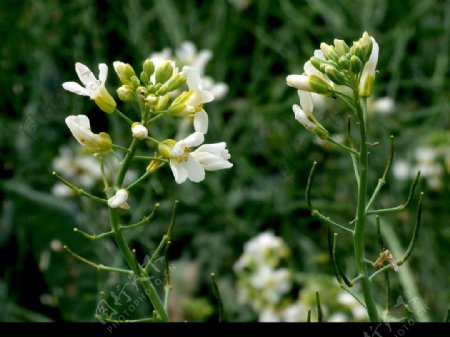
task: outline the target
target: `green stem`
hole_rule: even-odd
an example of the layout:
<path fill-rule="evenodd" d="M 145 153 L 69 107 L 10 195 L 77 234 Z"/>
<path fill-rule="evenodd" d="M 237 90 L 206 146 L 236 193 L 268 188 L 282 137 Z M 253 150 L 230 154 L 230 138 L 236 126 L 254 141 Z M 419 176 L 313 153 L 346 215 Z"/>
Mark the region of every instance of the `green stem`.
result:
<path fill-rule="evenodd" d="M 124 178 L 132 159 L 133 159 L 134 155 L 138 142 L 136 138 L 133 138 L 133 140 L 123 161 L 121 164 L 121 167 L 118 176 L 117 175 L 116 186 L 117 188 L 121 188 L 123 183 Z"/>
<path fill-rule="evenodd" d="M 355 91 L 355 99 L 357 114 L 359 122 L 360 136 L 359 177 L 358 196 L 354 237 L 354 249 L 357 271 L 358 275 L 363 275 L 361 282 L 365 304 L 369 317 L 370 321 L 379 321 L 378 313 L 366 267 L 364 247 L 365 249 L 364 239 L 366 219 L 366 214 L 365 210 L 366 206 L 367 182 L 368 156 L 365 114 L 365 109 L 366 101 L 362 104 L 357 93 Z"/>
<path fill-rule="evenodd" d="M 162 302 L 156 290 L 153 285 L 148 278 L 149 277 L 144 277 L 143 272 L 136 262 L 135 257 L 133 253 L 130 249 L 124 237 L 123 237 L 119 222 L 119 217 L 118 210 L 114 208 L 109 208 L 109 212 L 111 227 L 115 240 L 127 263 L 133 272 L 140 282 L 152 304 L 163 322 L 169 322 L 169 318 Z"/>

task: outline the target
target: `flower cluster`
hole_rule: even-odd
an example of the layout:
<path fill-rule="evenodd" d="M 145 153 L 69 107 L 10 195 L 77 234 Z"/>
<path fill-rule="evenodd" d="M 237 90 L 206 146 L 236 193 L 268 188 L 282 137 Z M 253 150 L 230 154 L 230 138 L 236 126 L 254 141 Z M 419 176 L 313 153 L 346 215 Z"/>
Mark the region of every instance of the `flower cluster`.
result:
<path fill-rule="evenodd" d="M 246 243 L 244 247 L 244 252 L 234 266 L 234 270 L 238 276 L 238 297 L 241 302 L 249 304 L 255 311 L 260 313 L 260 321 L 266 321 L 265 314 L 279 306 L 282 298 L 292 288 L 292 276 L 290 271 L 286 268 L 280 268 L 279 265 L 283 259 L 289 255 L 289 249 L 281 238 L 277 237 L 272 232 L 266 232 L 260 234 Z"/>
<path fill-rule="evenodd" d="M 276 236 L 271 232 L 264 232 L 253 238 L 244 245 L 244 252 L 234 265 L 234 270 L 237 275 L 238 298 L 242 303 L 247 304 L 257 313 L 260 322 L 306 322 L 308 315 L 308 310 L 314 308 L 311 313 L 311 320 L 317 320 L 318 316 L 315 309 L 316 303 L 316 291 L 320 291 L 321 307 L 326 321 L 334 322 L 349 321 L 361 321 L 366 319 L 365 308 L 349 294 L 341 290 L 335 280 L 328 276 L 323 275 L 299 273 L 294 279 L 294 272 L 288 268 L 280 266 L 290 256 L 290 251 L 282 238 Z M 297 297 L 287 296 L 294 293 L 299 289 Z"/>
<path fill-rule="evenodd" d="M 369 97 L 372 93 L 376 70 L 379 48 L 377 42 L 365 32 L 361 38 L 350 47 L 342 40 L 334 39 L 334 46 L 322 42 L 319 49 L 314 51 L 314 56 L 304 64 L 304 73 L 288 75 L 286 79 L 288 85 L 297 89 L 301 105 L 292 105 L 295 117 L 306 129 L 323 139 L 329 139 L 329 133 L 317 120 L 313 114 L 314 103 L 313 105 L 312 93 L 335 98 L 344 102 L 353 109 L 351 102 L 356 97 Z"/>
<path fill-rule="evenodd" d="M 429 188 L 436 191 L 442 190 L 444 186 L 445 174 L 450 175 L 450 151 L 448 146 L 427 146 L 425 145 L 418 148 L 414 151 L 414 156 L 412 160 L 403 159 L 396 162 L 393 167 L 393 172 L 395 177 L 400 180 L 409 180 L 415 177 L 416 173 L 420 171 L 422 176 L 426 181 Z"/>
<path fill-rule="evenodd" d="M 107 90 L 105 85 L 109 68 L 103 63 L 99 65 L 99 80 L 95 77 L 88 67 L 76 62 L 75 69 L 82 85 L 75 82 L 64 82 L 63 88 L 77 94 L 90 97 L 102 111 L 122 117 L 130 126 L 130 134 L 132 141 L 129 150 L 115 143 L 106 132 L 94 133 L 91 129 L 90 122 L 87 116 L 83 115 L 68 116 L 65 121 L 72 134 L 85 151 L 104 158 L 111 153 L 120 159 L 121 163 L 129 163 L 128 157 L 136 155 L 137 146 L 139 142 L 153 148 L 151 157 L 144 153 L 138 157 L 149 159 L 145 175 L 152 173 L 168 162 L 176 182 L 180 184 L 188 179 L 194 182 L 199 182 L 205 179 L 205 171 L 214 171 L 233 167 L 225 142 L 210 144 L 203 144 L 208 128 L 208 116 L 203 105 L 214 100 L 214 94 L 206 88 L 201 75 L 210 55 L 203 55 L 194 60 L 195 49 L 189 44 L 177 51 L 179 58 L 190 59 L 190 63 L 198 68 L 184 65 L 180 71 L 174 60 L 157 57 L 145 60 L 139 77 L 131 65 L 118 61 L 112 64 L 122 85 L 116 90 L 120 101 L 137 103 L 140 113 L 138 120 L 133 121 L 134 117 L 127 116 L 118 110 L 116 102 Z M 149 133 L 149 127 L 162 116 L 170 116 L 192 121 L 194 132 L 183 139 L 177 141 L 173 139 L 157 140 Z M 114 194 L 108 196 L 108 207 L 128 209 L 127 201 L 129 193 L 123 186 L 123 176 L 116 186 Z M 127 151 L 123 159 L 115 151 Z M 192 147 L 198 147 L 193 152 Z"/>

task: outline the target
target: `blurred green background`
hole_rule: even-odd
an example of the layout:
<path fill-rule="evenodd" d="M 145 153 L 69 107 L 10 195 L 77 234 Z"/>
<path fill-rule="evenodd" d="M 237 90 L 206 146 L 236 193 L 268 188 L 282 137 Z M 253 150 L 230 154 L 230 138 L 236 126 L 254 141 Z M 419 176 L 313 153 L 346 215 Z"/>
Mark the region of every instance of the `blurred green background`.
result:
<path fill-rule="evenodd" d="M 138 70 L 146 56 L 167 47 L 175 50 L 185 39 L 194 42 L 199 49 L 210 49 L 214 55 L 205 72 L 217 81 L 228 83 L 229 91 L 224 99 L 207 105 L 211 123 L 207 142 L 226 141 L 235 167 L 230 170 L 208 174 L 204 183 L 176 185 L 167 167 L 141 189 L 134 217 L 139 218 L 158 201 L 163 204 L 154 221 L 128 238 L 144 252 L 155 248 L 170 219 L 173 199 L 180 200 L 170 257 L 174 267 L 175 318 L 192 320 L 217 320 L 217 309 L 208 274 L 215 271 L 223 296 L 228 321 L 254 321 L 258 315 L 236 300 L 236 276 L 231 267 L 242 253 L 244 243 L 262 231 L 271 230 L 284 239 L 292 252 L 288 264 L 296 272 L 311 275 L 333 274 L 327 253 L 326 227 L 310 217 L 303 197 L 311 162 L 319 161 L 313 192 L 315 204 L 327 214 L 345 222 L 352 218 L 355 199 L 355 186 L 350 162 L 343 153 L 316 144 L 309 133 L 293 118 L 291 106 L 298 101 L 295 90 L 286 87 L 286 74 L 302 73 L 303 64 L 323 42 L 331 43 L 335 37 L 350 42 L 359 38 L 364 30 L 375 37 L 380 47 L 375 97 L 391 97 L 396 102 L 393 114 L 371 114 L 370 139 L 380 143 L 371 153 L 370 181 L 373 187 L 384 168 L 390 133 L 396 136 L 396 158 L 412 159 L 415 149 L 423 146 L 444 149 L 448 155 L 435 158 L 442 169 L 439 188 L 432 188 L 423 180 L 418 187 L 425 192 L 423 222 L 419 240 L 409 265 L 420 295 L 429 308 L 430 320 L 442 320 L 449 304 L 450 266 L 449 186 L 450 110 L 449 50 L 450 44 L 450 1 L 436 0 L 335 0 L 173 1 L 0 1 L 0 112 L 0 255 L 0 321 L 93 321 L 100 291 L 109 292 L 122 282 L 117 276 L 98 272 L 65 254 L 53 251 L 49 244 L 56 239 L 98 263 L 121 264 L 117 250 L 110 240 L 90 242 L 72 232 L 74 226 L 97 233 L 108 224 L 105 211 L 83 200 L 57 198 L 50 193 L 55 180 L 51 174 L 53 161 L 62 145 L 71 143 L 71 136 L 63 120 L 69 114 L 89 114 L 95 131 L 118 127 L 89 100 L 63 91 L 62 82 L 75 80 L 74 63 L 79 61 L 96 70 L 97 63 L 104 62 L 111 68 L 107 84 L 111 89 L 119 84 L 111 63 L 118 60 L 132 64 Z M 415 217 L 416 198 L 411 208 L 400 214 L 387 217 L 383 225 L 391 227 L 404 248 L 409 241 Z M 384 207 L 401 203 L 408 196 L 409 180 L 395 180 L 391 174 L 378 203 Z M 333 134 L 345 131 L 346 113 L 332 102 L 315 113 Z M 339 238 L 339 254 L 348 270 L 353 270 L 351 244 L 347 237 Z M 368 255 L 376 259 L 375 230 L 368 228 Z M 392 292 L 399 294 L 403 290 L 398 276 L 391 274 Z M 384 295 L 382 277 L 377 285 L 379 299 Z M 148 308 L 142 305 L 136 315 L 148 315 Z"/>

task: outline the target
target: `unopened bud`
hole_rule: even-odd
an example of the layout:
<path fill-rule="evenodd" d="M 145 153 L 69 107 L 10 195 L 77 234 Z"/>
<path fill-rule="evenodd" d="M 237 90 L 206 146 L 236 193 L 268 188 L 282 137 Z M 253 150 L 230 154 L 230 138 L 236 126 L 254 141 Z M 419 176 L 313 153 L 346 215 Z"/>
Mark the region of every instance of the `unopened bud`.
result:
<path fill-rule="evenodd" d="M 147 73 L 150 77 L 154 72 L 155 68 L 153 61 L 150 59 L 146 59 L 144 62 L 143 67 L 143 71 Z"/>
<path fill-rule="evenodd" d="M 167 84 L 168 91 L 173 91 L 179 88 L 185 83 L 186 83 L 187 74 L 186 71 L 181 71 L 181 72 L 174 75 L 170 78 L 166 84 Z"/>
<path fill-rule="evenodd" d="M 350 62 L 347 56 L 348 55 L 344 55 L 339 58 L 338 64 L 340 68 L 346 70 L 350 69 Z"/>
<path fill-rule="evenodd" d="M 309 84 L 312 90 L 308 90 L 320 94 L 327 95 L 331 95 L 332 89 L 330 85 L 324 80 L 318 76 L 314 75 L 310 75 L 312 76 L 309 76 Z"/>
<path fill-rule="evenodd" d="M 132 135 L 133 137 L 138 139 L 141 140 L 145 139 L 148 135 L 148 131 L 146 127 L 141 124 L 142 123 L 134 122 L 131 127 Z"/>
<path fill-rule="evenodd" d="M 126 101 L 133 101 L 135 97 L 134 96 L 134 91 L 127 85 L 123 85 L 117 89 L 117 93 L 119 97 L 119 99 L 125 102 Z"/>
<path fill-rule="evenodd" d="M 172 139 L 167 139 L 163 141 L 158 145 L 158 150 L 160 154 L 167 158 L 171 158 L 172 156 L 171 152 L 173 148 L 176 143 L 176 141 Z"/>
<path fill-rule="evenodd" d="M 334 44 L 336 52 L 341 56 L 345 55 L 349 50 L 349 47 L 344 40 L 334 39 Z"/>
<path fill-rule="evenodd" d="M 335 67 L 329 65 L 325 68 L 325 72 L 328 77 L 335 83 L 340 85 L 341 84 L 345 84 L 348 82 L 346 77 L 342 72 L 338 71 Z"/>
<path fill-rule="evenodd" d="M 172 76 L 173 72 L 173 67 L 170 61 L 166 60 L 156 69 L 155 78 L 157 83 L 164 83 Z"/>
<path fill-rule="evenodd" d="M 320 48 L 321 49 L 324 56 L 326 60 L 332 60 L 335 62 L 337 62 L 339 58 L 339 56 L 335 50 L 334 47 L 329 45 L 325 43 L 321 43 Z"/>
<path fill-rule="evenodd" d="M 351 69 L 354 74 L 358 74 L 362 71 L 363 65 L 361 61 L 356 55 L 352 55 L 350 59 L 350 61 Z"/>
<path fill-rule="evenodd" d="M 131 78 L 131 77 L 136 75 L 135 74 L 134 69 L 132 68 L 130 64 L 117 61 L 113 63 L 113 66 L 122 84 L 130 84 Z"/>
<path fill-rule="evenodd" d="M 147 85 L 150 79 L 150 74 L 149 76 L 147 72 L 142 71 L 140 75 L 140 80 L 146 85 Z"/>
<path fill-rule="evenodd" d="M 158 111 L 165 110 L 167 107 L 171 97 L 170 98 L 170 94 L 166 94 L 166 95 L 157 97 L 159 98 L 155 106 L 155 110 Z"/>

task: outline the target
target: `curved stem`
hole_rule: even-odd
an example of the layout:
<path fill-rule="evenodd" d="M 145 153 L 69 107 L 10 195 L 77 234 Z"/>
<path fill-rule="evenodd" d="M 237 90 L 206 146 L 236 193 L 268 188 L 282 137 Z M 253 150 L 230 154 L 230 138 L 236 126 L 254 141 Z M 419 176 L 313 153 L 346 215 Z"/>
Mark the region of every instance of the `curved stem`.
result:
<path fill-rule="evenodd" d="M 355 98 L 357 114 L 359 122 L 360 134 L 359 178 L 358 195 L 355 229 L 354 234 L 354 250 L 356 262 L 356 266 L 358 275 L 363 275 L 361 282 L 364 299 L 370 321 L 379 321 L 378 313 L 366 267 L 365 258 L 365 249 L 364 239 L 366 219 L 366 214 L 365 210 L 366 206 L 367 182 L 368 156 L 365 115 L 366 100 L 364 100 L 362 105 L 357 93 L 355 91 Z"/>

